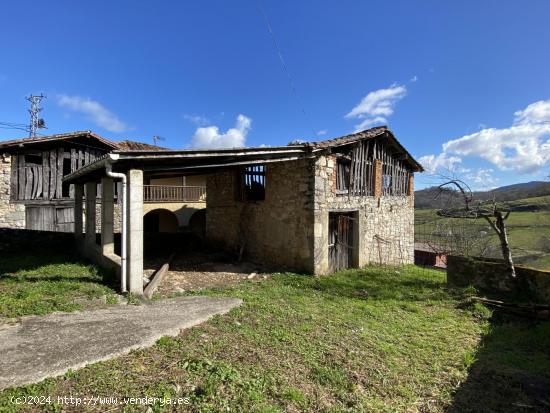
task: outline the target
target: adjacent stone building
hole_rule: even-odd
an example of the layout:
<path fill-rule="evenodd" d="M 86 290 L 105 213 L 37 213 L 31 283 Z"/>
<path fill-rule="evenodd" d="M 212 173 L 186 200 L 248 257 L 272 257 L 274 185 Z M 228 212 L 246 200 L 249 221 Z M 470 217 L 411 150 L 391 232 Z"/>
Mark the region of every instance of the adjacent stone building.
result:
<path fill-rule="evenodd" d="M 128 246 L 128 255 L 120 263 L 123 275 L 123 285 L 136 294 L 143 292 L 143 183 L 170 174 L 189 176 L 200 174 L 207 176 L 205 237 L 211 246 L 234 252 L 238 257 L 260 262 L 282 269 L 319 274 L 328 274 L 340 269 L 364 266 L 370 263 L 389 264 L 412 264 L 414 260 L 414 172 L 422 171 L 421 165 L 414 160 L 386 127 L 378 127 L 332 140 L 279 147 L 181 151 L 133 151 L 115 150 L 107 156 L 67 176 L 64 181 L 80 188 L 107 181 L 107 170 L 122 174 L 128 179 L 127 230 L 121 235 Z M 95 238 L 84 237 L 80 224 L 74 227 L 77 238 L 83 241 L 84 249 L 96 250 Z M 102 238 L 110 240 L 109 229 L 102 230 Z"/>
<path fill-rule="evenodd" d="M 63 182 L 63 177 L 90 164 L 114 150 L 162 150 L 163 148 L 139 142 L 125 140 L 116 142 L 104 138 L 90 131 L 79 131 L 68 133 L 4 141 L 0 141 L 0 228 L 8 228 L 63 232 L 74 232 L 74 186 Z M 143 212 L 148 215 L 150 227 L 156 230 L 176 231 L 189 223 L 190 216 L 196 211 L 205 208 L 204 191 L 205 177 L 194 177 L 187 182 L 181 175 L 147 182 L 146 195 L 147 208 Z M 120 232 L 121 216 L 120 182 L 114 189 L 115 196 L 114 217 L 115 231 Z M 166 216 L 176 221 L 172 226 L 159 220 Z M 99 217 L 101 197 L 96 198 L 96 217 Z M 97 218 L 97 230 L 101 231 L 101 220 Z M 99 182 L 95 193 L 102 194 Z"/>

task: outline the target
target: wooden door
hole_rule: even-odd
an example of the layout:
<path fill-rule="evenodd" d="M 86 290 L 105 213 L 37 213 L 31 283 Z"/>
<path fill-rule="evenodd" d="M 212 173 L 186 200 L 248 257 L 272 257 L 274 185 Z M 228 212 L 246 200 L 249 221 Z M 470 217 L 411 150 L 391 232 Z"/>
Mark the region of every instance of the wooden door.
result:
<path fill-rule="evenodd" d="M 329 213 L 329 263 L 330 271 L 335 272 L 344 269 L 353 267 L 353 257 L 355 248 L 354 241 L 354 226 L 356 222 L 351 213 Z"/>
<path fill-rule="evenodd" d="M 74 207 L 56 207 L 55 210 L 55 232 L 74 232 Z"/>
<path fill-rule="evenodd" d="M 55 231 L 55 211 L 53 207 L 49 206 L 26 206 L 25 210 L 26 220 L 26 229 L 32 230 L 47 231 Z"/>
<path fill-rule="evenodd" d="M 64 232 L 74 232 L 74 207 L 56 206 L 47 205 L 49 206 L 26 206 L 25 210 L 26 218 L 26 229 L 33 230 L 47 231 Z"/>

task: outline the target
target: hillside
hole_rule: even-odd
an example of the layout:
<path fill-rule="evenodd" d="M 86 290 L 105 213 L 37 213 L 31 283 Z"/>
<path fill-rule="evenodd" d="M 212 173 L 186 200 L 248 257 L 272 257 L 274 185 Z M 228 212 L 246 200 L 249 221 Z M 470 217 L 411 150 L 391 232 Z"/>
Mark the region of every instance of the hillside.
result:
<path fill-rule="evenodd" d="M 473 193 L 474 200 L 490 200 L 494 198 L 500 202 L 505 202 L 514 210 L 550 210 L 550 197 L 550 182 L 540 181 L 533 181 L 529 182 L 500 187 L 490 191 L 477 191 Z M 438 193 L 437 186 L 420 190 L 415 191 L 415 208 L 419 209 L 430 208 L 438 209 L 444 206 L 449 208 L 449 204 L 454 204 L 459 208 L 462 204 L 461 200 L 452 190 L 436 199 Z M 527 201 L 516 204 L 513 203 L 520 200 Z M 531 203 L 530 198 L 538 198 Z M 533 209 L 524 209 L 526 208 L 535 208 Z"/>
<path fill-rule="evenodd" d="M 550 195 L 503 201 L 501 197 L 500 203 L 503 208 L 512 212 L 506 222 L 510 243 L 516 263 L 527 265 L 542 269 L 550 269 Z M 417 242 L 429 242 L 447 247 L 454 251 L 462 251 L 468 255 L 482 255 L 496 258 L 501 256 L 498 238 L 488 224 L 482 220 L 444 218 L 437 216 L 437 211 L 441 206 L 441 201 L 434 201 L 434 208 L 416 208 L 415 213 L 415 238 Z M 510 189 L 519 193 L 526 188 L 508 188 L 504 187 L 494 191 L 498 200 L 498 194 L 503 193 L 505 197 L 513 197 L 515 192 L 505 193 Z M 532 187 L 538 191 L 542 188 L 539 184 Z M 426 194 L 428 191 L 418 191 Z M 457 197 L 454 202 L 459 202 Z M 488 193 L 480 193 L 486 196 Z"/>

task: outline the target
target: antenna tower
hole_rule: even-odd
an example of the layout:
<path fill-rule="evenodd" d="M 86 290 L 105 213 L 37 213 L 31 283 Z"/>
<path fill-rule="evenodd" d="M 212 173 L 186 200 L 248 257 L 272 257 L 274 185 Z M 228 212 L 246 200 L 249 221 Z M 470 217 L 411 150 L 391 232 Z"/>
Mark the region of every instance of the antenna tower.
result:
<path fill-rule="evenodd" d="M 30 117 L 29 133 L 29 137 L 37 137 L 37 129 L 45 128 L 45 124 L 44 120 L 38 117 L 39 113 L 43 110 L 40 106 L 42 99 L 46 97 L 42 93 L 39 95 L 31 95 L 26 98 L 31 104 L 31 108 L 29 109 Z"/>

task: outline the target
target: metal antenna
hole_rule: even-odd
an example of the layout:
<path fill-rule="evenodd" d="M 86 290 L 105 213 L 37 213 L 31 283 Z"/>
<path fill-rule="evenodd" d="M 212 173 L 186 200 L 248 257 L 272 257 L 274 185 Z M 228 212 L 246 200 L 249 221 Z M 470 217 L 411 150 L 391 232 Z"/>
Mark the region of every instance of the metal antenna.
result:
<path fill-rule="evenodd" d="M 159 141 L 163 141 L 166 139 L 162 137 L 157 135 L 154 135 L 153 138 L 154 145 L 157 146 L 157 142 Z"/>
<path fill-rule="evenodd" d="M 37 129 L 41 128 L 45 128 L 45 124 L 44 120 L 38 117 L 38 115 L 42 109 L 40 106 L 42 99 L 46 97 L 42 93 L 39 95 L 31 95 L 26 98 L 31 104 L 31 108 L 29 109 L 30 117 L 29 133 L 29 137 L 37 137 Z"/>

